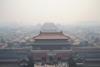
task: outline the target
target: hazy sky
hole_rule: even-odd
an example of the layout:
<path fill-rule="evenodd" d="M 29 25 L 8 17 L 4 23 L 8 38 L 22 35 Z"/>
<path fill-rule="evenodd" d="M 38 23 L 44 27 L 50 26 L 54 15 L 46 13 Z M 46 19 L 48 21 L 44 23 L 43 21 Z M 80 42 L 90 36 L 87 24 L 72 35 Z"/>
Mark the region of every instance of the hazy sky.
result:
<path fill-rule="evenodd" d="M 83 21 L 99 21 L 100 17 L 100 10 L 99 3 L 100 5 L 100 0 L 0 0 L 0 23 L 5 22 L 9 23 L 11 22 L 15 23 L 28 24 L 40 23 L 41 21 L 41 23 L 46 22 L 53 22 L 58 23 L 56 22 L 70 24 L 69 21 L 70 22 L 74 22 L 72 23 L 71 24 L 76 24 L 76 22 Z"/>

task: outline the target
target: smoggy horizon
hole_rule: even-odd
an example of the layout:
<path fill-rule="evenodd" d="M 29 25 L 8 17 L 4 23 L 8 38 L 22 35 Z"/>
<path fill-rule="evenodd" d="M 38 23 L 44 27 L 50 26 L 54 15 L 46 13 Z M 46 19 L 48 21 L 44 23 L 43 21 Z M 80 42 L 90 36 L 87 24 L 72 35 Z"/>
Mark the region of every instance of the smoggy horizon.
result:
<path fill-rule="evenodd" d="M 4 24 L 3 23 L 7 24 L 11 23 L 16 24 L 26 25 L 37 24 L 42 24 L 46 22 L 50 22 L 58 24 L 68 24 L 75 25 L 83 23 L 88 23 L 86 22 L 93 23 L 99 23 L 100 21 L 100 15 L 99 11 L 100 11 L 99 5 L 100 1 L 98 0 L 0 0 L 0 24 Z"/>

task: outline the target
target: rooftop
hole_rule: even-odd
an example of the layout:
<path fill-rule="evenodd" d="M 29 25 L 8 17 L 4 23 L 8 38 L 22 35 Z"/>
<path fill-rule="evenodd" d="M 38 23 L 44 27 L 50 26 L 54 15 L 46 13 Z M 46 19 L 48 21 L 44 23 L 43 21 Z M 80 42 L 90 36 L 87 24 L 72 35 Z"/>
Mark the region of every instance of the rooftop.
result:
<path fill-rule="evenodd" d="M 41 31 L 44 32 L 59 32 L 60 31 L 54 23 L 46 23 L 42 26 Z"/>
<path fill-rule="evenodd" d="M 48 32 L 50 33 L 46 32 L 40 32 L 40 34 L 32 38 L 35 39 L 70 39 L 70 37 L 69 36 L 65 36 L 62 32 L 50 32 L 52 33 Z"/>

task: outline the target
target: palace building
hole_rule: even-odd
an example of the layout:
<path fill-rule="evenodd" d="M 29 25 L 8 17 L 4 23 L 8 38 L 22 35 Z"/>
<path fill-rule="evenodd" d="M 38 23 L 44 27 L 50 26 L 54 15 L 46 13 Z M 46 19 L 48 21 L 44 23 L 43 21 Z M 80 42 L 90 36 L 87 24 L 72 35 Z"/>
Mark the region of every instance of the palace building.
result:
<path fill-rule="evenodd" d="M 33 38 L 34 40 L 34 42 L 32 46 L 33 46 L 33 50 L 37 49 L 44 50 L 61 50 L 68 49 L 69 50 L 70 49 L 72 44 L 71 43 L 71 38 L 69 36 L 65 36 L 62 32 L 49 32 L 51 33 L 45 32 L 39 32 L 41 33 Z"/>
<path fill-rule="evenodd" d="M 50 23 L 49 24 L 45 24 L 40 32 L 37 36 L 33 37 L 32 38 L 33 42 L 30 43 L 29 46 L 31 45 L 32 47 L 31 49 L 25 48 L 4 48 L 0 49 L 0 67 L 35 67 L 35 64 L 40 63 L 43 65 L 47 64 L 52 65 L 58 66 L 57 65 L 65 63 L 66 65 L 61 67 L 100 67 L 100 48 L 98 47 L 92 47 L 86 46 L 82 47 L 78 46 L 79 44 L 76 46 L 74 45 L 73 47 L 73 39 L 69 36 L 64 35 L 62 31 L 57 30 L 57 27 L 54 27 L 56 26 Z"/>

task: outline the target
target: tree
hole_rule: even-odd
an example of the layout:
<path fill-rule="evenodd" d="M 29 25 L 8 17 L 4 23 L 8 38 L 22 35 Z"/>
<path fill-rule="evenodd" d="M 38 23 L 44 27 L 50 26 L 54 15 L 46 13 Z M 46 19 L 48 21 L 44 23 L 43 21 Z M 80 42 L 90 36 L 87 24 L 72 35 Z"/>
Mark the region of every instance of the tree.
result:
<path fill-rule="evenodd" d="M 68 61 L 69 67 L 77 67 L 75 62 L 72 57 L 68 59 Z"/>
<path fill-rule="evenodd" d="M 34 61 L 32 56 L 31 53 L 28 57 L 29 61 L 28 62 L 28 67 L 34 67 Z"/>

